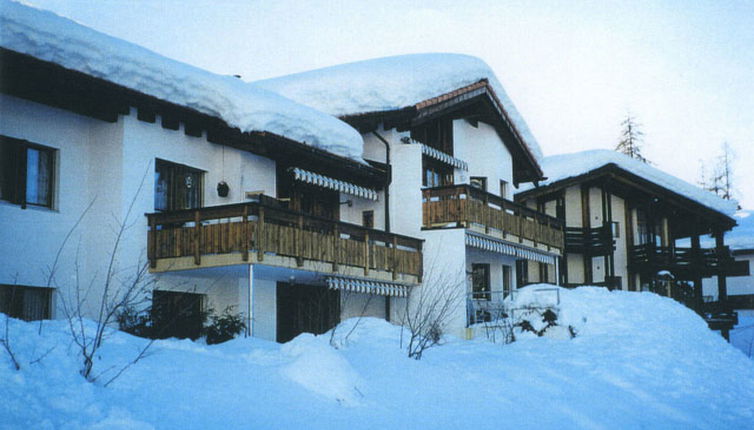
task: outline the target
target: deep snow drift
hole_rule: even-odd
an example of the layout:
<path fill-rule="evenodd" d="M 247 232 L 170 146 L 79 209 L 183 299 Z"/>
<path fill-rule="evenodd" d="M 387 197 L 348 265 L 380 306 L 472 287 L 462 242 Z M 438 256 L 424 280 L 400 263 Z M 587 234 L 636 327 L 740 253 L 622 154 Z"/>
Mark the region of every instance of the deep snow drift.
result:
<path fill-rule="evenodd" d="M 336 329 L 334 349 L 328 336 L 303 335 L 284 345 L 253 339 L 237 339 L 214 347 L 185 340 L 156 341 L 150 353 L 108 388 L 86 382 L 78 375 L 74 352 L 62 321 L 43 322 L 42 337 L 37 335 L 38 324 L 11 320 L 11 342 L 24 368 L 17 373 L 4 355 L 0 355 L 0 428 L 70 429 L 231 428 L 479 428 L 574 428 L 601 429 L 624 428 L 747 428 L 754 422 L 754 362 L 709 330 L 701 319 L 681 305 L 651 293 L 611 292 L 601 288 L 588 287 L 561 291 L 560 323 L 573 325 L 579 335 L 574 339 L 527 338 L 508 345 L 450 339 L 446 344 L 426 351 L 421 361 L 410 360 L 399 346 L 401 329 L 378 319 L 363 319 L 350 336 L 344 338 L 356 320 L 349 320 Z M 94 372 L 112 373 L 111 367 L 126 363 L 146 340 L 115 332 L 109 339 Z M 523 291 L 518 300 L 533 300 L 537 295 Z M 54 347 L 39 363 L 28 363 Z"/>
<path fill-rule="evenodd" d="M 137 45 L 109 36 L 52 13 L 6 0 L 0 0 L 0 46 L 72 69 L 207 114 L 221 118 L 233 127 L 238 127 L 242 132 L 267 131 L 346 157 L 362 162 L 363 140 L 357 131 L 338 119 L 300 104 L 231 76 L 222 76 L 164 57 Z"/>

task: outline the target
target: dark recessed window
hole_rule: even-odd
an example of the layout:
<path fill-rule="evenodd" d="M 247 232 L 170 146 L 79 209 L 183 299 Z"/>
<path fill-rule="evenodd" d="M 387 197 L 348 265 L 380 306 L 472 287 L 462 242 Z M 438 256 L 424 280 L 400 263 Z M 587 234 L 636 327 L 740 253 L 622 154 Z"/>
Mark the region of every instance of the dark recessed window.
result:
<path fill-rule="evenodd" d="M 156 211 L 166 211 L 186 209 L 193 209 L 202 207 L 203 171 L 187 166 L 162 160 L 157 160 L 155 172 L 155 198 L 154 203 Z"/>
<path fill-rule="evenodd" d="M 16 285 L 0 285 L 0 312 L 4 313 L 11 317 L 29 321 L 33 320 L 48 319 L 51 317 L 50 311 L 51 305 L 52 288 L 31 287 Z"/>
<path fill-rule="evenodd" d="M 21 140 L 0 136 L 0 199 L 25 207 L 31 205 L 51 208 L 53 204 L 53 186 L 55 150 L 46 147 Z"/>
<path fill-rule="evenodd" d="M 362 211 L 362 225 L 367 228 L 374 228 L 374 211 L 372 210 Z"/>

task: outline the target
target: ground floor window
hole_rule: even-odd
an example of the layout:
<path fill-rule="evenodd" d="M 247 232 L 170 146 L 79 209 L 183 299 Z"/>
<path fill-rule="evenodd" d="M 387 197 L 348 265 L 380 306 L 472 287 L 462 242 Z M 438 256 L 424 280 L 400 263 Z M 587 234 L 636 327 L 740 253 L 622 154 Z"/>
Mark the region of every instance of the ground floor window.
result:
<path fill-rule="evenodd" d="M 154 328 L 154 337 L 162 339 L 173 337 L 178 338 L 188 338 L 194 340 L 201 336 L 203 325 L 206 319 L 206 313 L 204 309 L 204 294 L 154 290 L 153 294 L 152 317 Z"/>
<path fill-rule="evenodd" d="M 472 291 L 473 299 L 478 300 L 491 300 L 490 275 L 490 264 L 472 264 Z"/>
<path fill-rule="evenodd" d="M 513 287 L 512 282 L 513 282 L 512 273 L 512 267 L 508 265 L 503 265 L 502 268 L 503 293 L 504 297 L 508 297 L 512 292 Z"/>
<path fill-rule="evenodd" d="M 285 283 L 278 283 L 276 296 L 277 300 L 277 342 L 287 342 L 302 333 L 322 334 L 331 329 L 340 322 L 340 295 L 338 290 L 331 290 L 324 286 L 300 285 Z"/>
<path fill-rule="evenodd" d="M 0 312 L 5 313 L 11 317 L 29 321 L 34 320 L 47 319 L 51 318 L 51 308 L 52 288 L 31 287 L 16 285 L 0 285 Z"/>

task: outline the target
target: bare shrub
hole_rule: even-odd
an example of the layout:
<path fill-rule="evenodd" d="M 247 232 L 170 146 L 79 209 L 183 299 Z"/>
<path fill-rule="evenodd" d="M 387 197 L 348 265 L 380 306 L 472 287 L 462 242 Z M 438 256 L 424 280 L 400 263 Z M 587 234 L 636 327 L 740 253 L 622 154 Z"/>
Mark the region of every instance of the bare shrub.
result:
<path fill-rule="evenodd" d="M 429 276 L 422 286 L 412 288 L 407 298 L 402 324 L 409 334 L 407 349 L 408 356 L 417 360 L 421 359 L 423 352 L 427 349 L 439 344 L 453 318 L 453 313 L 457 311 L 462 304 L 465 293 L 465 284 L 462 277 L 454 277 L 444 278 Z"/>

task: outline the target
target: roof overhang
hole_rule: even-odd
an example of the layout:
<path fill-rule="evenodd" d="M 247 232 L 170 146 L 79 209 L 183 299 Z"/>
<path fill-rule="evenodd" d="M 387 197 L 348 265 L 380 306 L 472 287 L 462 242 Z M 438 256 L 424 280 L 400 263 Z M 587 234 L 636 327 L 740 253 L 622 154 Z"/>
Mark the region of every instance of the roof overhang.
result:
<path fill-rule="evenodd" d="M 96 77 L 4 48 L 0 48 L 0 92 L 107 122 L 117 122 L 119 115 L 129 115 L 132 106 L 137 109 L 138 120 L 155 123 L 159 114 L 162 127 L 178 131 L 183 122 L 185 134 L 197 137 L 205 135 L 208 141 L 233 147 L 290 164 L 295 163 L 303 168 L 325 172 L 364 186 L 381 187 L 387 182 L 387 175 L 385 171 L 276 134 L 263 131 L 243 132 L 237 128 L 230 126 L 222 119 L 133 90 Z"/>

